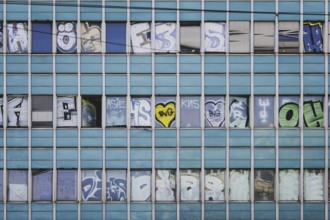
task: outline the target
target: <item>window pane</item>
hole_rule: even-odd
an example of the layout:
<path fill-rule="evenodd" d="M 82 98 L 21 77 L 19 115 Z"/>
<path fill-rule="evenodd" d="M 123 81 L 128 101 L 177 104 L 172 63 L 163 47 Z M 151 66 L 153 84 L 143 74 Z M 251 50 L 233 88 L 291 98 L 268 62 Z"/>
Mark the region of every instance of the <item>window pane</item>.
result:
<path fill-rule="evenodd" d="M 50 23 L 32 23 L 32 52 L 35 53 L 52 53 L 52 24 Z"/>
<path fill-rule="evenodd" d="M 278 118 L 280 127 L 297 127 L 299 123 L 299 97 L 295 96 L 287 96 L 285 97 L 280 97 L 279 100 L 279 106 L 280 106 L 279 110 L 279 114 Z"/>
<path fill-rule="evenodd" d="M 180 172 L 180 176 L 181 188 L 180 186 L 181 201 L 198 201 L 200 198 L 200 171 L 198 170 L 181 170 Z"/>
<path fill-rule="evenodd" d="M 304 22 L 303 28 L 304 28 L 303 36 L 304 42 L 304 48 L 306 53 L 322 53 L 323 51 L 323 47 L 322 28 L 322 23 L 320 22 Z"/>
<path fill-rule="evenodd" d="M 131 126 L 140 127 L 150 127 L 151 125 L 151 103 L 150 98 L 132 98 L 131 103 L 131 111 L 130 115 L 131 119 Z"/>
<path fill-rule="evenodd" d="M 102 171 L 100 170 L 83 170 L 82 173 L 82 200 L 85 201 L 101 201 L 102 199 Z"/>
<path fill-rule="evenodd" d="M 58 176 L 56 177 L 58 178 L 57 183 L 57 199 L 60 200 L 64 200 L 73 201 L 77 199 L 77 171 L 75 170 L 58 170 L 57 173 Z"/>
<path fill-rule="evenodd" d="M 224 127 L 225 125 L 225 101 L 224 97 L 217 97 L 213 96 L 215 97 L 205 97 L 205 111 L 204 115 L 205 119 L 205 127 Z"/>
<path fill-rule="evenodd" d="M 34 202 L 35 201 L 51 201 L 52 199 L 52 172 L 51 170 L 47 171 L 42 171 L 38 170 L 40 171 L 34 171 L 33 173 L 33 177 L 32 181 L 33 185 L 33 193 L 32 193 Z"/>
<path fill-rule="evenodd" d="M 102 97 L 100 96 L 83 96 L 82 99 L 82 111 L 81 115 L 82 119 L 82 126 L 85 127 L 101 127 L 101 122 L 102 110 L 101 112 L 102 104 Z"/>
<path fill-rule="evenodd" d="M 8 120 L 8 126 L 17 127 L 27 126 L 28 124 L 28 99 L 25 97 L 8 97 L 7 110 L 8 116 L 7 114 Z"/>
<path fill-rule="evenodd" d="M 106 49 L 107 53 L 125 53 L 126 51 L 126 23 L 107 23 L 106 26 Z"/>
<path fill-rule="evenodd" d="M 205 30 L 204 42 L 205 46 L 205 52 L 225 52 L 226 46 L 225 40 L 226 38 L 226 25 L 227 24 L 223 23 L 205 22 L 204 26 Z"/>
<path fill-rule="evenodd" d="M 180 127 L 184 128 L 187 127 L 191 127 L 195 128 L 200 127 L 200 97 L 196 96 L 188 96 L 184 97 L 181 97 L 181 101 L 180 118 Z"/>
<path fill-rule="evenodd" d="M 126 170 L 107 170 L 107 196 L 107 201 L 126 201 L 127 197 L 126 193 L 127 187 Z"/>
<path fill-rule="evenodd" d="M 324 199 L 324 188 L 323 183 L 324 179 L 323 170 L 304 170 L 304 200 L 311 201 L 320 201 Z"/>
<path fill-rule="evenodd" d="M 255 170 L 254 183 L 254 196 L 256 201 L 273 201 L 274 199 L 274 170 Z"/>
<path fill-rule="evenodd" d="M 32 96 L 32 126 L 35 127 L 52 127 L 53 123 L 52 124 L 53 118 L 53 113 L 52 115 L 53 107 L 53 97 L 51 96 Z"/>
<path fill-rule="evenodd" d="M 273 127 L 274 125 L 274 97 L 268 96 L 255 96 L 254 103 L 254 126 L 257 127 Z"/>
<path fill-rule="evenodd" d="M 223 201 L 225 198 L 225 171 L 223 170 L 217 169 L 213 169 L 211 170 L 205 170 L 205 200 L 208 201 Z"/>
<path fill-rule="evenodd" d="M 171 127 L 175 127 L 176 117 L 176 112 L 175 97 L 156 97 L 155 115 L 156 121 L 156 127 L 164 127 L 166 128 Z"/>
<path fill-rule="evenodd" d="M 77 40 L 76 23 L 74 22 L 59 22 L 61 23 L 57 23 L 57 52 L 60 53 L 75 53 L 77 48 Z"/>
<path fill-rule="evenodd" d="M 109 126 L 126 126 L 126 97 L 107 97 L 107 101 L 106 110 L 107 120 L 106 125 Z"/>
<path fill-rule="evenodd" d="M 243 128 L 247 127 L 248 123 L 248 98 L 242 97 L 230 97 L 229 116 L 230 127 L 234 127 Z"/>
<path fill-rule="evenodd" d="M 101 24 L 97 23 L 85 22 L 81 22 L 81 52 L 84 53 L 98 53 L 102 52 L 102 40 L 101 35 L 102 37 L 101 30 Z"/>
<path fill-rule="evenodd" d="M 229 42 L 230 44 L 229 50 L 230 48 L 230 53 L 246 53 L 250 52 L 250 23 L 247 21 L 230 21 L 229 26 L 230 24 L 230 28 L 229 32 L 230 36 Z"/>
<path fill-rule="evenodd" d="M 156 175 L 156 200 L 159 201 L 175 201 L 176 189 L 176 179 L 175 170 L 157 170 Z"/>
<path fill-rule="evenodd" d="M 231 170 L 230 173 L 230 183 L 229 181 L 230 189 L 230 200 L 235 201 L 248 201 L 250 198 L 250 185 L 249 181 L 250 177 L 250 171 L 248 170 Z"/>
<path fill-rule="evenodd" d="M 279 22 L 279 43 L 278 41 L 279 47 L 279 52 L 282 53 L 299 53 L 299 22 Z"/>
<path fill-rule="evenodd" d="M 201 32 L 200 23 L 182 23 L 180 27 L 180 49 L 181 53 L 198 53 L 200 52 L 201 42 Z"/>
<path fill-rule="evenodd" d="M 304 99 L 303 113 L 304 117 L 304 123 L 305 127 L 322 127 L 324 126 L 324 122 L 323 103 L 323 97 L 319 96 L 314 97 L 312 96 L 305 96 Z"/>
<path fill-rule="evenodd" d="M 76 97 L 68 96 L 66 97 L 57 97 L 57 125 L 60 127 L 72 127 L 77 126 L 77 114 Z"/>
<path fill-rule="evenodd" d="M 279 182 L 279 187 L 280 193 L 279 191 L 280 200 L 287 201 L 297 201 L 299 197 L 299 171 L 297 170 L 289 169 L 287 170 L 281 170 L 279 173 L 279 178 L 280 184 Z"/>
<path fill-rule="evenodd" d="M 155 27 L 155 38 L 156 52 L 161 53 L 175 53 L 176 51 L 176 24 L 174 23 L 157 23 Z"/>
<path fill-rule="evenodd" d="M 275 41 L 275 23 L 273 22 L 255 22 L 254 25 L 254 51 L 257 53 L 274 53 Z"/>
<path fill-rule="evenodd" d="M 0 170 L 0 201 L 3 201 L 3 170 Z"/>
<path fill-rule="evenodd" d="M 14 22 L 12 23 L 7 23 L 7 34 L 8 38 L 7 40 L 8 48 L 8 52 L 11 53 L 27 53 L 28 49 L 28 28 L 27 23 L 18 23 Z"/>
<path fill-rule="evenodd" d="M 151 197 L 151 171 L 131 171 L 131 200 L 134 201 L 150 201 Z"/>
<path fill-rule="evenodd" d="M 131 27 L 131 37 L 132 49 L 133 53 L 150 53 L 151 51 L 151 31 L 149 23 L 145 22 L 146 23 L 140 23 L 132 24 Z"/>
<path fill-rule="evenodd" d="M 27 201 L 27 192 L 28 174 L 27 170 L 8 170 L 8 200 L 11 201 Z"/>

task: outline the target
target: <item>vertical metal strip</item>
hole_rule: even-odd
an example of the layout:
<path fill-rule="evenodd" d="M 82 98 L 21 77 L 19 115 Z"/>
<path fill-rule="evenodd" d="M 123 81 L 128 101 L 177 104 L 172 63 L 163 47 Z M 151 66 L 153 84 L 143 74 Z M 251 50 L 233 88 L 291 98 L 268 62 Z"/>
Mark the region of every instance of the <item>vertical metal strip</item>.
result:
<path fill-rule="evenodd" d="M 201 136 L 202 140 L 201 151 L 201 179 L 200 177 L 201 182 L 200 187 L 201 185 L 201 211 L 202 219 L 205 219 L 205 166 L 205 139 L 204 141 L 205 135 L 205 122 L 204 118 L 205 106 L 205 57 L 205 44 L 204 40 L 205 32 L 205 25 L 204 27 L 205 15 L 204 8 L 205 8 L 204 4 L 205 4 L 204 0 L 201 0 L 202 7 L 201 16 L 201 37 L 200 35 L 201 43 L 201 74 L 201 99 L 200 110 L 201 130 L 202 128 Z"/>
<path fill-rule="evenodd" d="M 81 206 L 82 198 L 81 194 L 82 190 L 82 181 L 81 160 L 81 92 L 80 85 L 81 85 L 80 81 L 81 73 L 80 74 L 81 69 L 80 65 L 81 61 L 81 33 L 80 10 L 81 0 L 76 0 L 78 1 L 77 16 L 77 56 L 78 60 L 77 67 L 78 71 L 77 75 L 78 79 L 78 86 L 77 107 L 77 117 L 78 123 L 77 121 L 78 141 L 78 173 L 77 177 L 78 181 L 77 193 L 78 199 L 78 219 L 81 219 Z"/>
<path fill-rule="evenodd" d="M 180 219 L 180 182 L 181 184 L 180 177 L 180 116 L 181 107 L 180 96 L 180 32 L 181 31 L 177 31 L 176 38 L 176 49 L 177 47 L 176 54 L 176 79 L 177 83 L 176 88 L 176 137 L 177 135 L 176 143 L 177 147 L 176 148 L 177 152 L 176 157 L 177 155 L 176 168 L 176 190 L 177 212 L 177 219 Z M 176 0 L 176 9 L 177 7 L 176 16 L 176 30 L 180 30 L 180 0 Z"/>
<path fill-rule="evenodd" d="M 8 202 L 7 194 L 7 190 L 8 186 L 7 185 L 8 181 L 7 162 L 7 131 L 7 75 L 6 70 L 7 64 L 6 66 L 7 58 L 7 34 L 5 34 L 3 36 L 3 199 L 4 207 L 3 216 L 4 220 L 6 220 L 7 214 L 7 200 Z M 8 14 L 6 13 L 7 7 L 7 0 L 4 0 L 3 7 L 3 30 L 6 33 L 7 27 L 6 15 Z"/>

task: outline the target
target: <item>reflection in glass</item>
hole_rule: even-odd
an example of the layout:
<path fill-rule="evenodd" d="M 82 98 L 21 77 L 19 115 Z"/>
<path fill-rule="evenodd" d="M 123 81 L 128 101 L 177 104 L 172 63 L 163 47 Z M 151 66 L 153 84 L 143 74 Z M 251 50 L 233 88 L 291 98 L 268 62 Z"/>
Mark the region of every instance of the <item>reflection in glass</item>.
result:
<path fill-rule="evenodd" d="M 274 199 L 274 170 L 255 170 L 254 175 L 254 196 L 256 201 L 273 201 Z"/>

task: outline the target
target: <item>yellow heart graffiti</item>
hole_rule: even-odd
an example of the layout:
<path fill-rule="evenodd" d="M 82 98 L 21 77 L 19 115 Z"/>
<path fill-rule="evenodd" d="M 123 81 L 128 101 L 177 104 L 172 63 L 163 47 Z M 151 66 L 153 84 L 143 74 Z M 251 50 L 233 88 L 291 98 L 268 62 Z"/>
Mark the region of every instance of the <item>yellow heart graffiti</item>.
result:
<path fill-rule="evenodd" d="M 169 102 L 165 104 L 161 103 L 157 104 L 155 108 L 156 120 L 160 123 L 165 127 L 167 128 L 171 126 L 172 123 L 175 119 L 176 112 L 175 103 L 173 102 Z"/>

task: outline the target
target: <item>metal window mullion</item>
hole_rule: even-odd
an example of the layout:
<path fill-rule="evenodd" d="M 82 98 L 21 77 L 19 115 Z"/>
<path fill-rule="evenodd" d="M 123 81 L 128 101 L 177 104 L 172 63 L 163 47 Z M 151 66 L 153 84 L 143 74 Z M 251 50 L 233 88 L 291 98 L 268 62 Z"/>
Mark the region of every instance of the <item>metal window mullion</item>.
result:
<path fill-rule="evenodd" d="M 180 126 L 180 112 L 181 108 L 180 95 L 180 11 L 179 13 L 180 5 L 180 0 L 176 0 L 176 9 L 177 7 L 176 16 L 176 27 L 178 31 L 177 30 L 176 39 L 176 49 L 177 47 L 176 54 L 176 82 L 177 80 L 176 89 L 176 107 L 177 111 L 176 112 L 176 134 L 177 138 L 176 139 L 176 155 L 177 159 L 176 164 L 176 200 L 177 204 L 176 209 L 177 207 L 176 218 L 180 220 L 180 178 Z"/>
<path fill-rule="evenodd" d="M 152 219 L 155 219 L 156 214 L 155 206 L 156 198 L 155 193 L 156 195 L 156 184 L 155 155 L 155 107 L 154 109 L 155 103 L 155 51 L 154 49 L 156 44 L 155 43 L 155 9 L 154 11 L 155 5 L 155 0 L 152 0 L 152 13 L 151 34 L 151 44 L 152 52 L 151 56 L 152 60 L 152 67 L 151 65 L 152 71 L 151 73 L 152 77 L 152 86 L 151 107 L 152 105 L 151 111 L 151 115 L 152 115 L 151 119 L 152 137 L 151 135 L 152 141 L 152 158 L 151 187 L 151 193 L 152 213 Z"/>
<path fill-rule="evenodd" d="M 205 18 L 204 7 L 205 1 L 201 0 L 202 7 L 201 16 L 201 37 L 200 35 L 201 41 L 201 87 L 201 96 L 200 113 L 200 117 L 202 133 L 201 134 L 202 138 L 201 153 L 201 174 L 200 172 L 201 178 L 200 177 L 201 185 L 201 213 L 202 219 L 205 219 L 205 166 L 205 139 L 204 141 L 205 135 L 205 122 L 204 118 L 205 106 L 205 57 L 205 44 L 204 40 L 205 28 L 204 24 Z"/>
<path fill-rule="evenodd" d="M 7 76 L 6 70 L 7 52 L 7 34 L 5 34 L 3 36 L 3 138 L 3 190 L 3 201 L 4 205 L 3 212 L 3 219 L 6 220 L 7 208 L 7 182 L 8 184 L 7 177 L 8 179 L 7 170 L 7 146 L 6 142 L 7 136 Z M 6 0 L 4 0 L 3 9 L 3 31 L 6 33 L 7 27 L 6 29 L 7 24 L 6 19 Z"/>

